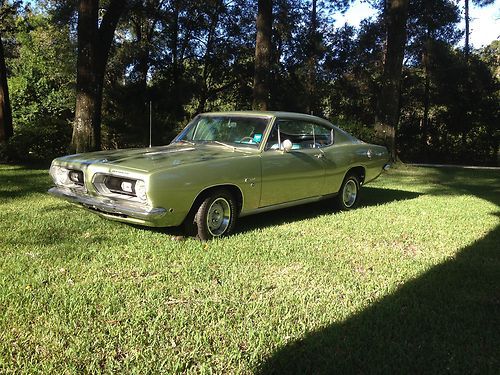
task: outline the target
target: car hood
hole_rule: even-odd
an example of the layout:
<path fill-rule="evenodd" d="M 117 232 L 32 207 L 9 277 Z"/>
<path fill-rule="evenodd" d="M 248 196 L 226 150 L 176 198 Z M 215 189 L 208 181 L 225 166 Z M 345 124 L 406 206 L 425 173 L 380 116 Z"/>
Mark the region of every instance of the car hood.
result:
<path fill-rule="evenodd" d="M 102 151 L 70 155 L 56 159 L 58 163 L 77 168 L 80 165 L 88 165 L 96 163 L 108 165 L 111 167 L 119 167 L 140 172 L 149 172 L 160 169 L 165 169 L 182 165 L 207 161 L 215 159 L 239 157 L 248 154 L 252 154 L 259 152 L 255 149 L 247 148 L 239 148 L 233 149 L 221 145 L 213 144 L 198 144 L 194 146 L 179 143 L 165 146 L 137 149 L 129 149 Z"/>

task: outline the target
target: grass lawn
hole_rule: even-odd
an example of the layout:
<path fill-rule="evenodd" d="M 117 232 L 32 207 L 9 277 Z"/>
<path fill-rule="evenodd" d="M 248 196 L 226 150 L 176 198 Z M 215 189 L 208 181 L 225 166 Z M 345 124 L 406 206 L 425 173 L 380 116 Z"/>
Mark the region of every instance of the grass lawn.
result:
<path fill-rule="evenodd" d="M 397 167 L 363 189 L 363 206 L 351 212 L 333 213 L 326 202 L 240 219 L 236 235 L 204 244 L 194 240 L 172 241 L 175 231 L 150 230 L 108 221 L 45 194 L 51 183 L 47 171 L 11 166 L 0 166 L 0 373 L 300 373 L 500 373 L 500 171 Z"/>

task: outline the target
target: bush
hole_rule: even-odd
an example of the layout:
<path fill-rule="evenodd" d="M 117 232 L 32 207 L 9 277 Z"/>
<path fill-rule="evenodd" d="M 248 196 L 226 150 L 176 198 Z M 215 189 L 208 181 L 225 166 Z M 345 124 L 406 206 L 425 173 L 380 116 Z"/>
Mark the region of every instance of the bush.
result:
<path fill-rule="evenodd" d="M 58 156 L 67 154 L 67 150 L 71 140 L 71 128 L 69 124 L 65 126 L 60 126 L 60 124 L 51 124 L 51 125 L 36 127 L 24 127 L 16 130 L 13 136 L 6 145 L 0 148 L 0 160 L 8 162 L 24 162 L 31 163 L 48 162 Z"/>

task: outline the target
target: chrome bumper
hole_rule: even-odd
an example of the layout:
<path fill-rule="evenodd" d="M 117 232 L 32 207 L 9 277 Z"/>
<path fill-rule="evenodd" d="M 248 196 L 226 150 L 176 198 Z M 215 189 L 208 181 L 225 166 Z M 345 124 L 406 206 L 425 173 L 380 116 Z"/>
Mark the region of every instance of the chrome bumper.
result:
<path fill-rule="evenodd" d="M 88 208 L 97 210 L 107 214 L 124 216 L 138 219 L 146 221 L 153 221 L 160 218 L 166 214 L 166 209 L 162 208 L 149 208 L 134 202 L 118 201 L 103 197 L 93 197 L 91 196 L 78 194 L 69 189 L 54 187 L 48 190 L 48 193 L 56 197 L 64 199 L 70 202 L 80 204 Z"/>

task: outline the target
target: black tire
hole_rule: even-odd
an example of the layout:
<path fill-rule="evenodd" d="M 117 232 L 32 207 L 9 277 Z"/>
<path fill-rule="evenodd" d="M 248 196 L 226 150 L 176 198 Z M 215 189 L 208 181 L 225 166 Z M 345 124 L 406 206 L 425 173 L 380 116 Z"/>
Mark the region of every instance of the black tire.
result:
<path fill-rule="evenodd" d="M 354 174 L 348 174 L 345 178 L 335 199 L 338 209 L 343 211 L 347 211 L 355 208 L 359 201 L 360 185 L 359 178 Z"/>
<path fill-rule="evenodd" d="M 220 189 L 212 192 L 205 197 L 197 209 L 192 220 L 191 233 L 194 233 L 199 240 L 206 241 L 213 238 L 227 235 L 231 233 L 236 223 L 237 211 L 237 204 L 232 194 L 228 191 L 224 189 Z"/>

